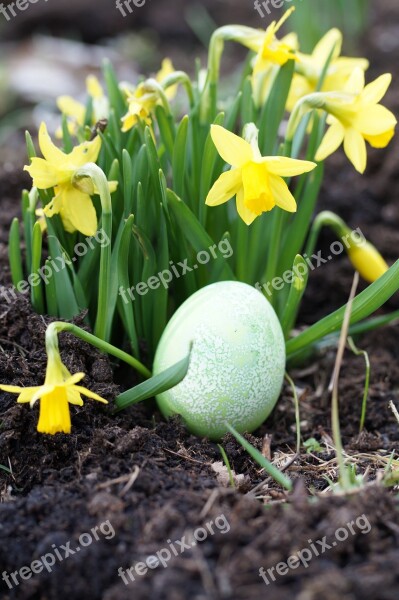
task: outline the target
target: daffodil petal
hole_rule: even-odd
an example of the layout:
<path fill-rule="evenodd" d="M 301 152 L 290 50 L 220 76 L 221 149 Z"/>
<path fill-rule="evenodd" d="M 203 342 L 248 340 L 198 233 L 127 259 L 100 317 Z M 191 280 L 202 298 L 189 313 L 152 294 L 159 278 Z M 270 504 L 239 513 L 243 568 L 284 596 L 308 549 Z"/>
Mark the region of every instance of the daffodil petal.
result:
<path fill-rule="evenodd" d="M 252 223 L 257 217 L 257 215 L 247 208 L 244 201 L 244 189 L 239 189 L 241 190 L 237 193 L 236 202 L 237 211 L 240 217 L 249 227 Z"/>
<path fill-rule="evenodd" d="M 351 128 L 345 131 L 344 145 L 344 149 L 347 156 L 354 166 L 357 171 L 361 173 L 364 173 L 367 163 L 367 153 L 365 140 L 361 134 L 354 128 Z"/>
<path fill-rule="evenodd" d="M 242 186 L 242 178 L 241 169 L 231 169 L 220 176 L 211 189 L 206 199 L 206 205 L 211 206 L 217 206 L 226 202 L 236 195 Z"/>
<path fill-rule="evenodd" d="M 44 384 L 44 385 L 38 388 L 37 389 L 32 396 L 30 402 L 33 407 L 34 403 L 45 395 L 51 394 L 56 388 L 57 386 L 53 384 Z"/>
<path fill-rule="evenodd" d="M 31 160 L 31 165 L 24 167 L 24 170 L 28 172 L 32 178 L 33 182 L 33 186 L 39 189 L 46 189 L 54 187 L 59 182 L 59 174 L 55 166 L 54 166 L 42 158 L 33 157 Z"/>
<path fill-rule="evenodd" d="M 102 87 L 98 79 L 98 78 L 93 75 L 89 75 L 86 79 L 86 88 L 88 93 L 92 98 L 99 99 L 103 97 L 104 96 L 104 92 Z"/>
<path fill-rule="evenodd" d="M 111 194 L 115 192 L 117 190 L 119 182 L 117 181 L 109 181 L 108 184 L 109 191 Z"/>
<path fill-rule="evenodd" d="M 38 392 L 42 389 L 42 386 L 35 386 L 37 387 L 32 387 L 24 388 L 21 392 L 17 400 L 18 403 L 31 403 L 31 407 L 33 405 L 35 401 L 33 399 Z"/>
<path fill-rule="evenodd" d="M 62 196 L 62 208 L 61 215 L 63 219 L 65 218 L 74 228 L 76 230 L 87 236 L 92 236 L 96 233 L 98 224 L 96 212 L 90 196 L 78 190 L 71 185 L 63 189 Z"/>
<path fill-rule="evenodd" d="M 376 136 L 372 136 L 364 135 L 365 140 L 374 148 L 385 148 L 391 141 L 395 134 L 395 128 L 382 134 Z"/>
<path fill-rule="evenodd" d="M 42 122 L 39 129 L 39 133 L 38 137 L 40 149 L 42 153 L 44 158 L 52 165 L 56 167 L 60 167 L 64 166 L 67 161 L 67 156 L 58 148 L 54 145 L 48 133 L 46 125 L 44 122 Z"/>
<path fill-rule="evenodd" d="M 108 401 L 103 398 L 97 394 L 81 386 L 77 386 L 75 385 L 73 389 L 77 391 L 79 393 L 89 398 L 96 400 L 105 404 L 108 404 Z"/>
<path fill-rule="evenodd" d="M 83 406 L 84 404 L 83 400 L 80 395 L 78 391 L 77 392 L 74 388 L 70 388 L 68 389 L 67 390 L 67 394 L 68 402 L 71 404 L 79 406 Z"/>
<path fill-rule="evenodd" d="M 73 149 L 71 153 L 64 157 L 64 162 L 67 162 L 75 168 L 81 167 L 88 163 L 96 162 L 101 149 L 101 139 L 98 135 L 93 141 L 85 142 L 77 146 Z"/>
<path fill-rule="evenodd" d="M 134 114 L 127 113 L 121 120 L 122 122 L 122 126 L 121 131 L 123 132 L 127 132 L 135 126 L 138 122 L 138 115 Z"/>
<path fill-rule="evenodd" d="M 357 66 L 352 73 L 345 87 L 345 92 L 351 94 L 355 94 L 355 95 L 359 94 L 363 91 L 365 83 L 365 75 L 364 70 Z"/>
<path fill-rule="evenodd" d="M 81 372 L 79 372 L 72 375 L 71 375 L 64 381 L 63 386 L 67 386 L 74 385 L 80 381 L 85 377 L 85 373 Z"/>
<path fill-rule="evenodd" d="M 355 128 L 365 135 L 379 135 L 393 129 L 396 125 L 397 121 L 393 113 L 383 106 L 381 104 L 368 106 L 357 115 L 354 124 Z"/>
<path fill-rule="evenodd" d="M 342 143 L 344 139 L 345 131 L 344 127 L 338 121 L 329 127 L 326 133 L 316 154 L 315 159 L 317 162 L 322 161 L 329 156 L 335 152 Z"/>
<path fill-rule="evenodd" d="M 386 73 L 377 78 L 376 80 L 366 85 L 362 93 L 362 102 L 374 104 L 378 104 L 385 95 L 391 83 L 392 79 L 392 74 Z"/>
<path fill-rule="evenodd" d="M 46 217 L 50 218 L 56 214 L 60 213 L 62 209 L 62 194 L 59 189 L 60 188 L 56 188 L 56 194 L 52 201 L 44 207 L 43 211 Z"/>
<path fill-rule="evenodd" d="M 288 212 L 296 212 L 297 206 L 295 199 L 293 196 L 284 180 L 280 177 L 274 175 L 270 175 L 269 180 L 269 185 L 273 195 L 274 200 L 277 206 Z"/>
<path fill-rule="evenodd" d="M 82 104 L 73 98 L 69 96 L 62 96 L 57 99 L 57 105 L 62 114 L 74 119 L 79 125 L 83 125 L 85 117 L 86 111 L 86 107 Z"/>
<path fill-rule="evenodd" d="M 268 172 L 272 174 L 287 177 L 295 176 L 312 171 L 317 165 L 313 162 L 284 157 L 277 156 L 273 157 L 265 157 L 261 160 L 266 164 Z"/>
<path fill-rule="evenodd" d="M 327 61 L 332 51 L 333 51 L 332 60 L 338 58 L 341 52 L 343 37 L 341 32 L 337 28 L 333 28 L 327 32 L 314 48 L 312 55 L 317 60 L 320 65 L 324 65 Z"/>
<path fill-rule="evenodd" d="M 250 144 L 240 137 L 230 132 L 224 128 L 218 125 L 211 125 L 211 137 L 220 155 L 226 163 L 239 168 L 253 159 L 253 151 Z"/>
<path fill-rule="evenodd" d="M 21 403 L 24 402 L 30 402 L 32 397 L 40 387 L 30 387 L 26 388 L 18 386 L 6 385 L 0 385 L 0 390 L 9 393 L 13 393 L 20 394 L 17 401 Z"/>

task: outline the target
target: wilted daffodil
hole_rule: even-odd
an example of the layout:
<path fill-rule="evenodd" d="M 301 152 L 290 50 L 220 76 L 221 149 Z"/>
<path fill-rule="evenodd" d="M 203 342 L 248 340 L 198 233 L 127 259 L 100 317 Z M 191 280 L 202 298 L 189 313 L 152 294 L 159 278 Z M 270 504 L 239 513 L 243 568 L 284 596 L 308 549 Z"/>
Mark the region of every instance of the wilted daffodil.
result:
<path fill-rule="evenodd" d="M 232 168 L 220 176 L 210 191 L 206 200 L 207 206 L 216 206 L 224 203 L 236 196 L 237 211 L 244 222 L 249 225 L 264 212 L 271 211 L 276 205 L 289 212 L 296 212 L 296 202 L 283 178 L 302 174 L 310 171 L 315 168 L 316 163 L 278 156 L 262 157 L 257 142 L 256 136 L 252 135 L 250 143 L 220 126 L 212 125 L 211 132 L 213 141 L 220 155 Z"/>
<path fill-rule="evenodd" d="M 85 388 L 77 385 L 85 375 L 81 373 L 71 374 L 62 362 L 58 352 L 53 352 L 49 355 L 44 385 L 35 387 L 23 387 L 8 385 L 0 385 L 0 389 L 6 392 L 19 394 L 17 403 L 29 403 L 32 408 L 36 402 L 40 400 L 40 408 L 39 419 L 37 428 L 38 432 L 53 435 L 60 432 L 71 433 L 71 421 L 69 404 L 83 406 L 81 394 L 97 401 L 107 404 L 105 399 Z"/>
<path fill-rule="evenodd" d="M 151 125 L 152 121 L 152 112 L 161 99 L 162 84 L 166 78 L 175 72 L 171 59 L 165 58 L 162 63 L 161 69 L 157 74 L 153 81 L 160 86 L 153 86 L 150 79 L 141 83 L 134 89 L 126 88 L 128 107 L 128 112 L 122 119 L 122 131 L 126 132 L 131 129 L 141 120 L 147 125 Z M 178 85 L 174 85 L 167 88 L 164 93 L 166 99 L 171 100 L 175 97 Z"/>
<path fill-rule="evenodd" d="M 71 232 L 78 231 L 87 236 L 93 236 L 97 230 L 97 215 L 90 196 L 87 192 L 77 188 L 73 182 L 73 178 L 78 169 L 89 163 L 96 163 L 101 147 L 101 140 L 98 136 L 92 142 L 85 142 L 75 147 L 70 154 L 66 154 L 54 145 L 48 133 L 46 125 L 42 123 L 39 130 L 39 146 L 44 158 L 32 158 L 31 165 L 25 167 L 33 179 L 33 185 L 39 189 L 45 189 L 54 188 L 55 196 L 51 202 L 44 207 L 44 212 L 47 217 L 51 217 L 56 214 L 60 214 L 66 231 Z M 110 192 L 115 191 L 118 182 L 109 182 Z M 98 193 L 95 187 L 91 193 Z"/>
<path fill-rule="evenodd" d="M 322 99 L 322 108 L 329 113 L 327 120 L 329 128 L 316 154 L 316 160 L 321 161 L 333 153 L 343 142 L 346 155 L 360 174 L 365 171 L 367 160 L 366 141 L 376 148 L 383 148 L 387 146 L 393 137 L 397 121 L 393 113 L 379 103 L 386 93 L 392 78 L 389 73 L 381 76 L 373 82 L 365 86 L 365 75 L 362 69 L 356 67 L 342 93 L 327 93 L 315 94 L 309 97 Z"/>
<path fill-rule="evenodd" d="M 370 64 L 366 59 L 358 58 L 340 57 L 343 39 L 342 33 L 335 28 L 328 31 L 315 47 L 312 54 L 308 55 L 298 52 L 296 66 L 296 72 L 294 75 L 287 104 L 288 111 L 291 111 L 298 100 L 307 95 L 317 91 L 320 80 L 322 76 L 328 60 L 331 59 L 320 91 L 333 91 L 338 92 L 344 89 L 351 75 L 356 67 L 366 70 Z"/>
<path fill-rule="evenodd" d="M 92 126 L 102 119 L 107 119 L 109 115 L 109 102 L 99 81 L 94 75 L 89 75 L 86 80 L 86 86 L 87 92 L 92 101 Z M 67 117 L 68 121 L 69 130 L 71 134 L 75 135 L 79 127 L 83 127 L 85 121 L 86 111 L 86 106 L 69 96 L 62 96 L 57 99 L 57 105 L 61 112 Z M 56 137 L 60 138 L 63 136 L 61 127 L 56 133 Z"/>

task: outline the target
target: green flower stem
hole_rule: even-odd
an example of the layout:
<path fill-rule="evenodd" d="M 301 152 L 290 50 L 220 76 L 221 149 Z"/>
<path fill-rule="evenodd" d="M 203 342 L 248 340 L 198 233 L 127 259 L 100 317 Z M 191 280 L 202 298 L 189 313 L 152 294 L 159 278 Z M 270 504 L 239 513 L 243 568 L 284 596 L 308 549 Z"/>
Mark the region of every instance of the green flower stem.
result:
<path fill-rule="evenodd" d="M 303 117 L 312 110 L 317 109 L 324 109 L 326 93 L 316 92 L 300 99 L 295 106 L 290 116 L 287 127 L 286 138 L 288 142 L 292 143 L 297 132 Z"/>
<path fill-rule="evenodd" d="M 308 265 L 301 255 L 297 255 L 295 258 L 292 270 L 293 278 L 288 297 L 281 319 L 281 325 L 285 338 L 288 338 L 291 330 L 294 325 L 302 298 L 305 292 L 307 285 L 309 273 Z"/>
<path fill-rule="evenodd" d="M 164 108 L 167 115 L 172 117 L 171 107 L 168 99 L 165 93 L 165 87 L 167 86 L 162 85 L 154 79 L 150 78 L 143 83 L 144 87 L 146 91 L 155 93 L 158 96 L 162 103 L 163 108 Z"/>
<path fill-rule="evenodd" d="M 332 228 L 334 232 L 342 238 L 352 232 L 340 217 L 331 211 L 323 211 L 316 217 L 312 225 L 308 241 L 305 252 L 307 256 L 311 256 L 315 250 L 316 244 L 321 230 L 324 226 L 328 226 Z"/>
<path fill-rule="evenodd" d="M 269 247 L 268 251 L 267 264 L 265 274 L 262 280 L 262 283 L 271 283 L 275 276 L 278 263 L 282 230 L 283 230 L 283 225 L 284 213 L 282 209 L 278 207 L 275 207 L 274 212 L 274 216 Z M 270 300 L 273 306 L 275 303 L 275 295 L 274 293 Z"/>
<path fill-rule="evenodd" d="M 52 323 L 47 327 L 46 334 L 46 349 L 47 353 L 51 352 L 58 351 L 58 334 L 63 331 L 68 332 L 80 339 L 94 346 L 104 353 L 109 354 L 125 362 L 131 366 L 147 379 L 151 377 L 151 372 L 139 361 L 125 352 L 108 343 L 94 335 L 87 332 L 74 324 L 56 321 Z"/>
<path fill-rule="evenodd" d="M 255 29 L 249 27 L 233 25 L 228 25 L 220 28 L 215 31 L 210 40 L 208 62 L 207 77 L 201 100 L 201 124 L 207 124 L 213 121 L 217 111 L 217 96 L 221 59 L 223 53 L 225 41 L 234 41 L 248 47 L 252 39 L 259 37 L 259 32 Z"/>
<path fill-rule="evenodd" d="M 181 71 L 176 71 L 170 75 L 165 78 L 162 82 L 161 86 L 165 90 L 177 84 L 181 84 L 186 90 L 190 105 L 191 108 L 194 108 L 195 102 L 195 98 L 193 88 L 190 77 L 185 72 Z"/>
<path fill-rule="evenodd" d="M 87 192 L 87 184 L 83 181 L 90 178 L 94 190 L 94 185 L 97 189 L 100 197 L 102 212 L 102 228 L 109 240 L 112 240 L 112 208 L 108 182 L 104 173 L 95 163 L 89 163 L 75 172 L 73 184 L 78 187 L 83 185 Z M 98 304 L 95 331 L 96 336 L 106 341 L 109 335 L 107 328 L 107 318 L 109 307 L 109 285 L 111 273 L 111 244 L 106 244 L 101 247 L 98 297 Z"/>

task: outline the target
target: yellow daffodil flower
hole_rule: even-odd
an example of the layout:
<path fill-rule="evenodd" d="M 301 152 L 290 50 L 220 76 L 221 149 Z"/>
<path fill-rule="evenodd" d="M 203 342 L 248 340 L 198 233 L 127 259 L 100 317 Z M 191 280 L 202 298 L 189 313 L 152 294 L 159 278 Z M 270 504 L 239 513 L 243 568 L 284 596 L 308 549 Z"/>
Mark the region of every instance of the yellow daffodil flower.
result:
<path fill-rule="evenodd" d="M 35 215 L 37 218 L 37 222 L 39 223 L 42 234 L 43 233 L 47 230 L 47 226 L 45 214 L 43 208 L 39 208 L 35 210 Z"/>
<path fill-rule="evenodd" d="M 366 282 L 372 283 L 384 274 L 390 268 L 375 246 L 368 242 L 365 241 L 360 244 L 352 244 L 348 250 L 348 255 L 352 264 Z"/>
<path fill-rule="evenodd" d="M 175 69 L 172 62 L 169 58 L 165 58 L 162 63 L 161 68 L 156 76 L 156 81 L 162 83 L 166 78 L 174 73 Z M 178 86 L 177 84 L 167 88 L 165 91 L 165 94 L 168 100 L 170 101 L 174 99 L 177 93 Z"/>
<path fill-rule="evenodd" d="M 291 44 L 291 37 L 280 40 L 277 39 L 276 34 L 295 9 L 291 7 L 284 15 L 279 22 L 273 21 L 263 34 L 259 39 L 257 44 L 252 44 L 252 48 L 257 52 L 253 70 L 254 76 L 268 68 L 272 64 L 282 66 L 286 64 L 289 60 L 297 60 L 295 49 Z"/>
<path fill-rule="evenodd" d="M 99 81 L 94 75 L 89 75 L 86 80 L 86 86 L 87 92 L 92 100 L 93 109 L 92 114 L 92 126 L 102 119 L 108 118 L 109 114 L 109 102 Z M 64 95 L 57 99 L 57 105 L 59 109 L 68 119 L 68 127 L 71 134 L 76 135 L 78 129 L 84 126 L 86 113 L 86 106 L 69 96 Z M 62 130 L 60 127 L 56 133 L 56 138 L 62 138 Z"/>
<path fill-rule="evenodd" d="M 342 33 L 337 29 L 334 28 L 327 32 L 314 49 L 312 54 L 308 55 L 298 52 L 297 57 L 296 69 L 287 103 L 287 109 L 291 112 L 298 100 L 307 95 L 316 92 L 318 85 L 326 64 L 331 55 L 330 63 L 324 78 L 324 82 L 320 91 L 330 91 L 339 92 L 343 90 L 355 68 L 359 67 L 365 71 L 369 67 L 369 62 L 365 59 L 340 57 L 343 39 Z"/>
<path fill-rule="evenodd" d="M 128 108 L 128 112 L 122 119 L 122 131 L 126 132 L 131 129 L 141 120 L 147 125 L 151 125 L 152 121 L 152 112 L 156 106 L 160 101 L 159 95 L 154 88 L 150 86 L 144 81 L 135 88 L 131 89 L 127 85 L 123 86 L 127 95 Z M 155 77 L 155 81 L 162 85 L 165 79 L 175 72 L 172 61 L 167 58 L 163 60 L 161 68 Z M 176 95 L 178 85 L 172 85 L 165 90 L 165 96 L 170 102 Z"/>
<path fill-rule="evenodd" d="M 52 353 L 49 357 L 44 385 L 36 387 L 23 387 L 8 385 L 0 385 L 0 389 L 6 392 L 19 394 L 17 403 L 30 403 L 31 408 L 40 399 L 40 408 L 39 419 L 37 428 L 38 432 L 53 435 L 60 432 L 71 433 L 71 422 L 69 404 L 83 406 L 82 395 L 106 404 L 107 401 L 84 387 L 77 385 L 85 375 L 79 372 L 72 376 L 62 362 L 58 353 Z"/>
<path fill-rule="evenodd" d="M 268 64 L 264 64 L 262 69 L 258 68 L 254 68 L 251 80 L 253 92 L 253 96 L 255 103 L 259 108 L 261 106 L 266 102 L 280 69 L 280 65 L 269 62 Z M 298 50 L 299 46 L 298 38 L 295 33 L 290 33 L 281 40 L 282 43 L 291 48 L 293 52 Z"/>
<path fill-rule="evenodd" d="M 249 225 L 264 212 L 271 211 L 276 205 L 289 212 L 296 212 L 296 202 L 283 178 L 302 174 L 316 168 L 316 163 L 278 156 L 262 157 L 258 148 L 257 141 L 253 140 L 251 144 L 238 136 L 217 125 L 212 125 L 211 130 L 212 139 L 220 155 L 232 168 L 220 176 L 210 191 L 206 200 L 207 206 L 217 206 L 226 202 L 236 195 L 237 211 L 244 222 Z"/>
<path fill-rule="evenodd" d="M 96 162 L 101 148 L 101 140 L 98 136 L 92 142 L 85 142 L 75 147 L 70 154 L 66 154 L 54 145 L 47 131 L 46 124 L 42 123 L 39 130 L 39 146 L 44 158 L 32 158 L 31 165 L 25 167 L 33 179 L 33 185 L 39 189 L 47 189 L 54 188 L 55 196 L 51 202 L 44 207 L 44 212 L 47 217 L 51 217 L 56 214 L 60 214 L 66 231 L 71 232 L 78 231 L 87 236 L 93 236 L 97 230 L 97 216 L 89 193 L 84 192 L 73 185 L 73 177 L 76 171 L 87 163 Z M 118 182 L 109 182 L 110 192 L 115 191 Z M 94 188 L 93 193 L 98 192 Z"/>
<path fill-rule="evenodd" d="M 397 121 L 393 113 L 379 103 L 386 93 L 392 78 L 389 73 L 381 76 L 371 83 L 365 86 L 365 75 L 362 69 L 356 67 L 342 93 L 326 93 L 314 95 L 324 99 L 323 107 L 329 114 L 327 122 L 330 126 L 316 154 L 316 160 L 321 161 L 333 153 L 343 142 L 346 155 L 360 174 L 365 171 L 367 161 L 366 140 L 372 146 L 378 148 L 386 147 L 393 137 Z"/>
<path fill-rule="evenodd" d="M 128 112 L 122 119 L 122 131 L 126 132 L 133 128 L 137 124 L 140 119 L 147 125 L 151 125 L 152 121 L 151 114 L 158 102 L 158 96 L 155 92 L 147 90 L 144 83 L 138 86 L 134 92 L 128 92 L 127 100 L 128 102 Z"/>
<path fill-rule="evenodd" d="M 280 67 L 284 65 L 290 60 L 297 60 L 298 40 L 296 34 L 291 33 L 280 40 L 277 39 L 276 34 L 295 9 L 293 6 L 283 16 L 279 22 L 273 21 L 265 31 L 257 30 L 250 28 L 236 28 L 240 35 L 235 38 L 231 37 L 257 54 L 253 63 L 252 84 L 255 103 L 259 106 L 265 102 L 276 77 Z"/>

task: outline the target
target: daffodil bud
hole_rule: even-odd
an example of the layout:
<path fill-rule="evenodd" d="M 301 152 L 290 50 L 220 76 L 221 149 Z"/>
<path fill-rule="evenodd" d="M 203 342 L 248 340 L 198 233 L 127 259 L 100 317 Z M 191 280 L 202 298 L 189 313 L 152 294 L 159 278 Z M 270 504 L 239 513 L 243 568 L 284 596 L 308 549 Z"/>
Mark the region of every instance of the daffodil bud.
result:
<path fill-rule="evenodd" d="M 386 262 L 374 245 L 366 241 L 359 244 L 352 244 L 348 250 L 348 255 L 353 266 L 366 281 L 370 283 L 374 282 L 386 272 L 389 268 Z"/>

